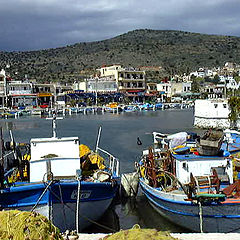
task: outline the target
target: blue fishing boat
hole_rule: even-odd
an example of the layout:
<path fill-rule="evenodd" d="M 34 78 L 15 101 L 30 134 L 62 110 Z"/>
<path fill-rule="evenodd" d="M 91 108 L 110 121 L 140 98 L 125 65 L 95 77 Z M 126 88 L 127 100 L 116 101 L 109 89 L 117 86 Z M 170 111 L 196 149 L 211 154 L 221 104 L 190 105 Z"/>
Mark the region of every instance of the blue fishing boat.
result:
<path fill-rule="evenodd" d="M 55 117 L 53 123 L 53 138 L 37 138 L 31 139 L 30 144 L 26 147 L 28 151 L 19 151 L 26 145 L 20 144 L 13 144 L 12 152 L 15 157 L 11 168 L 1 177 L 0 190 L 0 209 L 3 210 L 17 209 L 27 211 L 35 211 L 42 214 L 52 221 L 62 231 L 69 229 L 80 231 L 98 220 L 109 207 L 118 189 L 119 177 L 119 161 L 111 154 L 99 147 L 101 129 L 100 128 L 95 152 L 89 150 L 85 145 L 80 145 L 79 137 L 57 137 L 55 129 Z M 2 142 L 2 146 L 10 145 Z M 7 155 L 6 148 L 3 154 Z M 104 159 L 100 154 L 104 154 Z"/>
<path fill-rule="evenodd" d="M 143 193 L 147 198 L 152 207 L 160 214 L 174 223 L 192 231 L 201 232 L 240 232 L 240 181 L 238 178 L 240 170 L 240 160 L 237 153 L 240 149 L 240 132 L 232 131 L 229 130 L 224 132 L 223 136 L 217 140 L 209 140 L 203 139 L 201 148 L 198 147 L 202 140 L 198 138 L 195 139 L 195 146 L 193 139 L 189 140 L 189 134 L 185 133 L 181 133 L 169 135 L 154 132 L 154 145 L 149 149 L 144 151 L 142 158 L 138 166 L 140 173 L 140 185 Z M 215 151 L 210 151 L 210 148 L 219 148 L 218 155 L 210 155 Z M 200 148 L 202 154 L 199 153 Z"/>
<path fill-rule="evenodd" d="M 124 106 L 123 111 L 126 112 L 136 112 L 138 109 L 138 107 L 134 105 L 126 105 L 128 106 Z"/>

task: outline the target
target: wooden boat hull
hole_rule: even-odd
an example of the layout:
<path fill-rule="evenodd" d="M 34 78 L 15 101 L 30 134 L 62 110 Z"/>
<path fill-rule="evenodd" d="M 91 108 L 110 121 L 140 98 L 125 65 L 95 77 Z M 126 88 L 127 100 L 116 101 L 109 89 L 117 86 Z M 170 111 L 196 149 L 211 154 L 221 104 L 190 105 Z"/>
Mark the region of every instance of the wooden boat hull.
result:
<path fill-rule="evenodd" d="M 181 226 L 192 231 L 200 232 L 200 228 L 199 205 L 191 202 L 185 201 L 187 195 L 181 194 L 183 195 L 169 192 L 165 192 L 158 189 L 155 189 L 146 184 L 143 179 L 140 179 L 140 185 L 143 192 L 149 201 L 151 205 L 156 211 L 169 220 L 177 225 Z M 210 203 L 212 204 L 202 206 L 203 222 L 203 232 L 221 232 L 225 233 L 234 232 L 240 232 L 240 201 L 236 199 L 237 200 L 226 200 L 225 202 L 217 203 Z"/>
<path fill-rule="evenodd" d="M 11 187 L 0 192 L 0 204 L 1 208 L 6 210 L 13 209 L 17 209 L 27 211 L 31 211 L 35 205 L 34 211 L 38 212 L 52 221 L 54 225 L 58 227 L 62 231 L 76 229 L 76 209 L 77 205 L 78 183 L 77 181 L 68 181 L 64 182 L 58 182 L 50 185 L 43 195 L 43 193 L 46 188 L 47 184 L 40 183 L 38 184 L 26 184 L 26 185 Z M 79 229 L 81 230 L 87 227 L 100 218 L 110 205 L 116 193 L 118 186 L 109 182 L 103 183 L 85 182 L 81 182 L 80 188 L 81 198 L 79 205 L 80 208 L 79 213 Z"/>

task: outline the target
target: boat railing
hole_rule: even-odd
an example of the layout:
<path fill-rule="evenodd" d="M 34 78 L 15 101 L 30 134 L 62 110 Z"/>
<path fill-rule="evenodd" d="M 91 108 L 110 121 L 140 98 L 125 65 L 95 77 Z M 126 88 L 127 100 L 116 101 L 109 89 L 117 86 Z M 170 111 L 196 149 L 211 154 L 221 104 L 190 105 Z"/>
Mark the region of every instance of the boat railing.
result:
<path fill-rule="evenodd" d="M 105 150 L 104 150 L 99 147 L 97 147 L 96 150 L 96 152 L 100 152 L 106 155 L 107 157 L 108 162 L 109 160 L 109 168 L 112 174 L 116 174 L 114 175 L 119 176 L 119 168 L 120 168 L 119 164 L 119 160 L 111 154 Z"/>

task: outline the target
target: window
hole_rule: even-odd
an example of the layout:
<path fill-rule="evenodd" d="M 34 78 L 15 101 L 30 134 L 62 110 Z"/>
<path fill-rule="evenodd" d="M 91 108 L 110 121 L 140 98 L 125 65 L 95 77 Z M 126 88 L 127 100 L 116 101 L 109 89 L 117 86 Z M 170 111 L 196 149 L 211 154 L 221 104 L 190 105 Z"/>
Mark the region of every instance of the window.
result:
<path fill-rule="evenodd" d="M 214 104 L 214 107 L 217 108 L 218 106 L 218 104 Z"/>
<path fill-rule="evenodd" d="M 227 108 L 227 104 L 223 104 L 223 108 Z"/>

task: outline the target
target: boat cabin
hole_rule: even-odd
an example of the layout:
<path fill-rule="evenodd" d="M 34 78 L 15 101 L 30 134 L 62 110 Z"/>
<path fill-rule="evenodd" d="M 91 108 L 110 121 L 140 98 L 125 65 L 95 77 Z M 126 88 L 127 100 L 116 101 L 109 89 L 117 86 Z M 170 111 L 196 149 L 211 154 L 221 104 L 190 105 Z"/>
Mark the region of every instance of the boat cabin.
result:
<path fill-rule="evenodd" d="M 229 158 L 214 156 L 198 156 L 194 154 L 181 155 L 173 154 L 173 157 L 175 161 L 175 172 L 176 176 L 181 183 L 186 184 L 190 182 L 190 175 L 197 176 L 208 176 L 212 175 L 212 170 L 215 169 L 223 175 L 228 176 L 229 183 L 233 183 L 233 173 L 232 162 Z"/>
<path fill-rule="evenodd" d="M 51 175 L 55 178 L 70 178 L 76 176 L 76 171 L 80 169 L 79 144 L 79 137 L 68 137 L 58 138 L 52 137 L 54 138 L 41 138 L 31 139 L 30 143 L 31 145 L 30 175 L 30 182 L 37 182 L 42 181 L 47 178 Z"/>

